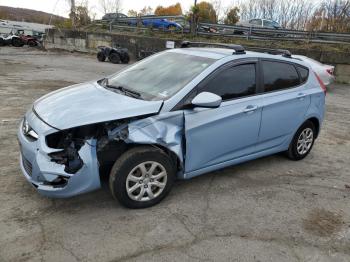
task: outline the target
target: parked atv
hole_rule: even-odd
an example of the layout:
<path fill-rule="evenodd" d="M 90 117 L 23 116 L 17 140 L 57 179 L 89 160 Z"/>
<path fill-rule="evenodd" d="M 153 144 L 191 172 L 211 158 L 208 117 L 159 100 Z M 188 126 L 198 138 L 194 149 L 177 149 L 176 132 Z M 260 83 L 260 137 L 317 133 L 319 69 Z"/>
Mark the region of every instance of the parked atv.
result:
<path fill-rule="evenodd" d="M 24 43 L 18 36 L 10 34 L 11 35 L 5 36 L 0 36 L 0 46 L 11 45 L 12 45 L 16 47 L 21 47 L 25 44 Z"/>
<path fill-rule="evenodd" d="M 39 43 L 37 39 L 31 36 L 27 35 L 28 36 L 24 35 L 20 35 L 20 39 L 24 42 L 23 43 L 31 47 L 34 47 L 39 45 Z"/>
<path fill-rule="evenodd" d="M 125 64 L 129 63 L 130 59 L 128 52 L 128 49 L 124 48 L 113 48 L 104 46 L 100 46 L 97 48 L 101 50 L 97 53 L 97 57 L 98 61 L 103 62 L 108 58 L 109 61 L 115 64 L 117 64 L 121 63 Z"/>

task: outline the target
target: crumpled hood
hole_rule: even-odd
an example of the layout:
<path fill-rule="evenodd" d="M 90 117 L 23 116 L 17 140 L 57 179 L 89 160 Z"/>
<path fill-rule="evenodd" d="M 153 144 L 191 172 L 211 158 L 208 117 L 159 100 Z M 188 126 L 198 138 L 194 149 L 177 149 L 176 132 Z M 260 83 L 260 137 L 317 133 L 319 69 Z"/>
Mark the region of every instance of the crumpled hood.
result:
<path fill-rule="evenodd" d="M 102 87 L 96 82 L 92 83 L 90 82 L 76 85 L 57 90 L 42 97 L 34 103 L 34 109 L 40 118 L 48 124 L 58 129 L 66 129 L 79 126 L 108 121 L 156 113 L 158 113 L 162 105 L 163 101 L 146 101 L 126 96 L 106 89 Z"/>

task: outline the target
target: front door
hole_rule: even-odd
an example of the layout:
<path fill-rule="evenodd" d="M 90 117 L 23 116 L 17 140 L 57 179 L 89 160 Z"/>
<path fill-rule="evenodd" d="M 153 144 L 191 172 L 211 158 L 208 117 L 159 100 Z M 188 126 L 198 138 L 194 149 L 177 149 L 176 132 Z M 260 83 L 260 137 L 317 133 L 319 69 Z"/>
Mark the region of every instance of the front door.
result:
<path fill-rule="evenodd" d="M 256 69 L 257 65 L 255 62 L 248 62 L 243 64 L 227 66 L 199 85 L 196 93 L 205 92 L 212 92 L 222 97 L 223 101 L 218 108 L 196 108 L 185 110 L 185 129 L 186 145 L 185 168 L 186 173 L 192 172 L 204 168 L 218 164 L 253 153 L 257 142 L 261 118 L 262 106 L 261 96 L 256 95 L 257 85 L 256 81 L 257 77 Z"/>

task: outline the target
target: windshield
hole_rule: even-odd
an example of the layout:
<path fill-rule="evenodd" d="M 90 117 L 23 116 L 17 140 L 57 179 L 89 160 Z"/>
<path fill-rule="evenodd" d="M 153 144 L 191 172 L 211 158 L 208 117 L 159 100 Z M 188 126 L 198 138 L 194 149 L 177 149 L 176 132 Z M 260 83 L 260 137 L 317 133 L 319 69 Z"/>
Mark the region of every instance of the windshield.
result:
<path fill-rule="evenodd" d="M 121 87 L 139 93 L 141 98 L 147 100 L 165 100 L 173 95 L 181 89 L 200 73 L 214 62 L 216 60 L 208 58 L 172 52 L 162 52 L 146 59 L 109 78 L 108 83 L 109 86 Z"/>

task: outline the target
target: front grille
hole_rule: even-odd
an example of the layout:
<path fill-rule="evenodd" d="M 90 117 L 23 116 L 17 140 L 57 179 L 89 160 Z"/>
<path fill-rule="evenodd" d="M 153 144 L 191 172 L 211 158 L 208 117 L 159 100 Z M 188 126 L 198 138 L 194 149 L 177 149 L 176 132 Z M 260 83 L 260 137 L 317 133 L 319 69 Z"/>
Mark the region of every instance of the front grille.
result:
<path fill-rule="evenodd" d="M 26 172 L 29 176 L 32 176 L 32 165 L 22 154 L 22 163 L 24 168 Z"/>

